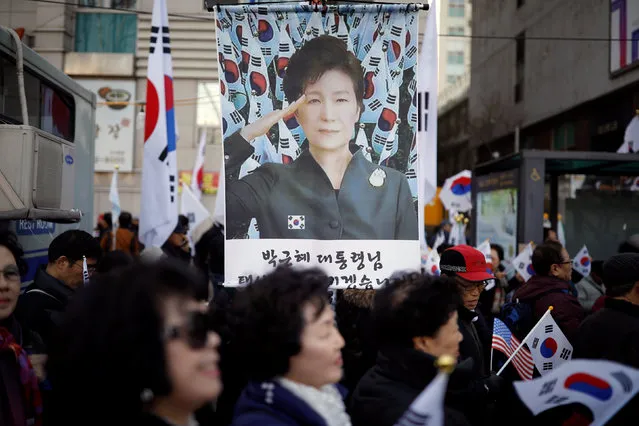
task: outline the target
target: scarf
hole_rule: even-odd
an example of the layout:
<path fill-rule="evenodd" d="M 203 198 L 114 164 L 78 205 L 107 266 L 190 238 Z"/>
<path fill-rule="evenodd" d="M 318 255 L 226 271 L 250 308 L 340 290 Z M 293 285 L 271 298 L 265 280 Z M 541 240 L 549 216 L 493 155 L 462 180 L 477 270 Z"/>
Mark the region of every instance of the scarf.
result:
<path fill-rule="evenodd" d="M 306 403 L 323 418 L 328 426 L 351 426 L 350 418 L 346 411 L 343 399 L 336 387 L 332 385 L 328 385 L 324 386 L 320 389 L 295 382 L 281 377 L 278 382 L 284 387 Z"/>
<path fill-rule="evenodd" d="M 42 412 L 43 406 L 37 377 L 26 352 L 15 340 L 12 334 L 5 327 L 0 327 L 0 351 L 12 351 L 16 359 L 17 364 L 19 368 L 19 378 L 22 388 L 23 400 L 27 409 L 27 417 L 33 420 L 33 426 L 42 426 Z"/>

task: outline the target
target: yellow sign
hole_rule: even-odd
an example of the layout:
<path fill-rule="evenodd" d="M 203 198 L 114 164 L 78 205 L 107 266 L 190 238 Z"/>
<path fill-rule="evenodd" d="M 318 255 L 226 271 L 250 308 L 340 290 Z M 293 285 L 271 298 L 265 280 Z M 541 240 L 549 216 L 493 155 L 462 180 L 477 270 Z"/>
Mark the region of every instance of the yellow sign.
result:
<path fill-rule="evenodd" d="M 203 172 L 202 193 L 204 194 L 211 195 L 217 193 L 219 182 L 219 172 Z M 192 171 L 179 171 L 179 181 L 187 185 L 191 184 L 192 175 Z M 179 187 L 178 192 L 181 193 L 182 186 L 180 184 Z"/>

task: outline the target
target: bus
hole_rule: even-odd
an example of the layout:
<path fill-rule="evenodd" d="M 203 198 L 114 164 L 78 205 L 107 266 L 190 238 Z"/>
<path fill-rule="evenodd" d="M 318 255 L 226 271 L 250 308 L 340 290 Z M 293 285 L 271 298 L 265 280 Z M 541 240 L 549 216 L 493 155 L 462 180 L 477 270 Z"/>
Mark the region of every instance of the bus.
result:
<path fill-rule="evenodd" d="M 38 267 L 47 262 L 48 246 L 54 237 L 69 229 L 80 229 L 91 233 L 93 223 L 95 114 L 96 96 L 21 42 L 28 125 L 24 125 L 18 75 L 18 50 L 15 40 L 7 29 L 0 26 L 0 228 L 9 229 L 16 233 L 24 249 L 29 269 L 23 280 L 23 286 L 31 282 Z"/>

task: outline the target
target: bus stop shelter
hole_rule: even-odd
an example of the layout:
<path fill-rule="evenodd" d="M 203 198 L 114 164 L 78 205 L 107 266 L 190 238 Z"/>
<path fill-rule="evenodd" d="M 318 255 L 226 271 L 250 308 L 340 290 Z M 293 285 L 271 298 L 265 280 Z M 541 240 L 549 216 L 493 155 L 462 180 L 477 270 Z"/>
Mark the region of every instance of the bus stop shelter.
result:
<path fill-rule="evenodd" d="M 522 150 L 499 159 L 478 165 L 473 169 L 472 190 L 472 234 L 477 244 L 490 235 L 497 235 L 495 242 L 504 241 L 514 243 L 514 250 L 505 248 L 507 258 L 512 257 L 521 245 L 532 241 L 539 243 L 543 240 L 544 212 L 548 213 L 553 229 L 557 229 L 557 222 L 560 200 L 560 179 L 569 175 L 590 176 L 594 179 L 610 179 L 618 181 L 620 177 L 639 177 L 639 156 L 632 154 L 623 154 L 599 152 Z M 605 212 L 608 204 L 610 212 L 605 214 L 620 220 L 619 231 L 616 224 L 607 225 L 615 230 L 611 239 L 617 240 L 627 234 L 639 233 L 639 192 L 625 191 L 610 191 L 596 195 L 601 202 L 593 202 L 580 207 L 574 202 L 569 203 L 581 218 L 590 206 L 601 205 L 597 218 Z M 573 232 L 578 233 L 581 226 L 578 219 L 571 226 Z M 594 187 L 589 196 L 599 192 Z M 610 255 L 601 251 L 601 256 Z"/>

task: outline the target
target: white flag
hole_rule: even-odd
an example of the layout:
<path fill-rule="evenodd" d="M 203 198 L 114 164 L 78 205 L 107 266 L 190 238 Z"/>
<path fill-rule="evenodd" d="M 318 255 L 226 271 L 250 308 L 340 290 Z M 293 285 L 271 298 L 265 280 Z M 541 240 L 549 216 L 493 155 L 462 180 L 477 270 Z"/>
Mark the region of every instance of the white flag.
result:
<path fill-rule="evenodd" d="M 417 135 L 420 154 L 419 176 L 425 184 L 421 185 L 422 194 L 419 211 L 423 211 L 424 206 L 430 202 L 436 194 L 437 186 L 437 98 L 438 86 L 437 23 L 437 0 L 432 0 L 426 20 L 426 26 L 423 37 L 417 72 L 417 91 L 418 131 Z"/>
<path fill-rule="evenodd" d="M 186 184 L 182 184 L 181 207 L 180 212 L 189 219 L 189 230 L 187 233 L 187 237 L 191 250 L 191 254 L 195 256 L 195 241 L 193 241 L 193 232 L 197 227 L 201 223 L 210 217 L 208 210 L 204 207 L 199 199 Z"/>
<path fill-rule="evenodd" d="M 197 197 L 187 185 L 182 185 L 181 208 L 181 213 L 189 219 L 189 229 L 194 230 L 201 223 L 210 217 L 210 213 Z"/>
<path fill-rule="evenodd" d="M 190 186 L 194 196 L 199 200 L 202 194 L 201 190 L 203 182 L 203 171 L 205 158 L 206 140 L 206 128 L 201 133 L 197 156 L 192 173 L 191 182 Z"/>
<path fill-rule="evenodd" d="M 428 255 L 426 260 L 425 271 L 428 275 L 436 276 L 440 276 L 440 267 L 439 269 L 440 258 L 437 249 L 432 249 Z"/>
<path fill-rule="evenodd" d="M 533 247 L 531 242 L 521 252 L 512 262 L 515 269 L 526 282 L 535 274 L 534 270 L 532 266 L 532 261 Z"/>
<path fill-rule="evenodd" d="M 486 262 L 490 264 L 492 263 L 492 253 L 491 248 L 490 241 L 491 240 L 487 239 L 478 246 L 477 245 L 476 249 L 484 254 Z"/>
<path fill-rule="evenodd" d="M 85 255 L 84 257 L 83 255 L 83 284 L 86 285 L 89 283 L 89 275 L 88 268 Z"/>
<path fill-rule="evenodd" d="M 177 130 L 173 100 L 173 79 L 170 44 L 169 26 L 165 0 L 154 0 L 150 46 L 150 52 L 148 60 L 144 148 L 142 172 L 140 226 L 140 239 L 146 247 L 161 247 L 175 228 L 178 219 L 177 206 L 177 167 L 176 148 Z"/>
<path fill-rule="evenodd" d="M 113 173 L 110 187 L 109 198 L 111 205 L 112 222 L 114 225 L 118 221 L 121 211 L 119 195 L 118 186 L 118 171 L 117 166 Z"/>
<path fill-rule="evenodd" d="M 531 411 L 535 415 L 558 406 L 579 403 L 584 405 L 592 412 L 594 420 L 589 426 L 598 426 L 603 425 L 615 415 L 639 390 L 639 370 L 622 365 L 614 362 L 602 360 L 573 360 L 564 364 L 548 375 L 529 381 L 514 382 L 514 387 L 520 398 Z"/>
<path fill-rule="evenodd" d="M 411 404 L 409 408 L 403 415 L 396 424 L 396 426 L 444 426 L 444 402 L 449 376 L 445 372 L 440 372 L 429 384 Z"/>
<path fill-rule="evenodd" d="M 585 277 L 590 275 L 591 269 L 591 259 L 588 250 L 585 244 L 573 259 L 573 266 L 572 264 L 573 269 L 583 276 Z"/>
<path fill-rule="evenodd" d="M 541 375 L 546 375 L 550 373 L 559 366 L 572 358 L 573 348 L 569 341 L 554 320 L 552 316 L 552 310 L 548 310 L 529 334 L 524 342 L 529 348 L 533 358 L 534 363 Z"/>
<path fill-rule="evenodd" d="M 628 125 L 625 131 L 624 140 L 623 144 L 618 148 L 617 153 L 637 153 L 639 150 L 639 115 L 635 115 Z"/>

